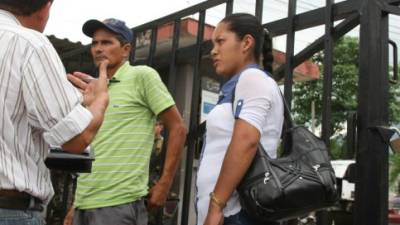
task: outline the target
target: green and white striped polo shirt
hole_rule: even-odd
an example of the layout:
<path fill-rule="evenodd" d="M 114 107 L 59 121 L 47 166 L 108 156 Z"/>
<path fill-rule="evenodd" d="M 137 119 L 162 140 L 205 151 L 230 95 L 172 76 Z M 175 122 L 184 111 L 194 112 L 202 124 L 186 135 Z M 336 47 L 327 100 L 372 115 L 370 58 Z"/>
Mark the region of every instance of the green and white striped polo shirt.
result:
<path fill-rule="evenodd" d="M 171 96 L 155 70 L 146 66 L 130 66 L 128 62 L 119 69 L 110 81 L 109 88 L 110 102 L 106 112 L 104 121 L 92 145 L 96 157 L 90 174 L 83 174 L 79 177 L 75 201 L 75 207 L 82 209 L 98 208 L 128 203 L 136 200 L 146 195 L 148 191 L 149 162 L 154 138 L 154 127 L 156 116 L 162 111 L 175 104 Z"/>

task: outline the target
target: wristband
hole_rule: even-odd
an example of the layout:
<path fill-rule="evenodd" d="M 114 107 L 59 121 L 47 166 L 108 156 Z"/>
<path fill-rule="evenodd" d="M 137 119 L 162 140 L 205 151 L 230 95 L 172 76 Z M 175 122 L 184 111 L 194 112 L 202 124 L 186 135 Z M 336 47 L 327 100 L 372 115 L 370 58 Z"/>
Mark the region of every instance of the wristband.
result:
<path fill-rule="evenodd" d="M 214 192 L 210 192 L 210 198 L 211 202 L 212 202 L 222 209 L 224 209 L 226 205 L 226 203 L 224 203 L 219 199 L 215 196 Z"/>

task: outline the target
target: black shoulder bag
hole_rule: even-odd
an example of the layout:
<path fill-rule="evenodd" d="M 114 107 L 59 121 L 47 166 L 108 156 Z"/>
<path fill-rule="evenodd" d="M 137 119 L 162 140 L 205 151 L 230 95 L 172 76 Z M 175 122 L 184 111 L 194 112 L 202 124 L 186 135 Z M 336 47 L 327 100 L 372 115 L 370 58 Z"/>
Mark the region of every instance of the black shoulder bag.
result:
<path fill-rule="evenodd" d="M 312 211 L 333 205 L 337 199 L 336 180 L 333 168 L 332 168 L 327 148 L 324 142 L 303 126 L 295 126 L 292 120 L 288 107 L 282 95 L 284 106 L 284 116 L 285 120 L 284 124 L 283 135 L 287 141 L 287 148 L 279 158 L 274 159 L 270 158 L 260 143 L 256 154 L 250 167 L 237 188 L 239 195 L 242 208 L 255 220 L 260 222 L 277 221 L 281 221 L 302 216 Z"/>

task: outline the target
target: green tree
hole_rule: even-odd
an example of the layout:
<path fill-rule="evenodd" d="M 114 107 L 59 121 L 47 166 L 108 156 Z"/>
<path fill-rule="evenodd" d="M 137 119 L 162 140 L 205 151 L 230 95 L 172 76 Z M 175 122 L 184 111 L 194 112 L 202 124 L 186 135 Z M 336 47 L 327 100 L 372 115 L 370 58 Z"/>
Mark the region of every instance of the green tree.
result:
<path fill-rule="evenodd" d="M 343 129 L 348 112 L 357 110 L 358 71 L 359 73 L 358 60 L 358 53 L 359 43 L 357 38 L 349 37 L 344 37 L 336 42 L 333 55 L 332 103 L 331 134 L 336 134 Z M 311 124 L 311 106 L 313 101 L 315 105 L 316 125 L 320 125 L 322 118 L 322 104 L 323 82 L 323 64 L 324 54 L 321 52 L 315 55 L 312 59 L 319 66 L 321 71 L 321 75 L 320 79 L 306 82 L 300 82 L 295 84 L 293 89 L 294 97 L 293 111 L 296 112 L 295 117 L 296 122 L 303 124 Z M 390 104 L 390 120 L 391 124 L 397 124 L 400 120 L 400 104 L 399 106 L 400 93 L 399 84 L 390 84 L 390 96 L 389 100 Z"/>

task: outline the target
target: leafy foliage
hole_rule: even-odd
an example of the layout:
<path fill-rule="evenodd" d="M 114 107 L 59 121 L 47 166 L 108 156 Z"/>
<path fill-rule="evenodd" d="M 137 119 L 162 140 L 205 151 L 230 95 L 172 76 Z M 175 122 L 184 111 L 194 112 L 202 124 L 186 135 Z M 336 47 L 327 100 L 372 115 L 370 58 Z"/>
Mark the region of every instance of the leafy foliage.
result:
<path fill-rule="evenodd" d="M 359 44 L 357 38 L 349 37 L 345 37 L 337 41 L 335 46 L 333 55 L 332 104 L 331 134 L 336 134 L 343 129 L 348 112 L 357 110 L 357 101 L 358 79 L 359 68 L 358 64 Z M 294 98 L 293 111 L 296 111 L 295 118 L 296 122 L 303 124 L 311 123 L 311 106 L 313 101 L 315 104 L 316 125 L 321 125 L 322 115 L 323 72 L 324 70 L 323 63 L 324 56 L 321 51 L 311 59 L 320 66 L 321 74 L 321 78 L 317 80 L 296 83 L 294 86 Z M 397 103 L 400 96 L 400 84 L 390 84 L 390 96 L 389 100 L 390 104 L 390 120 L 393 125 L 400 122 L 400 105 Z"/>
<path fill-rule="evenodd" d="M 389 157 L 389 162 L 391 166 L 390 166 L 389 181 L 389 185 L 393 187 L 396 183 L 398 181 L 398 177 L 400 174 L 400 155 L 398 154 L 394 154 Z"/>

